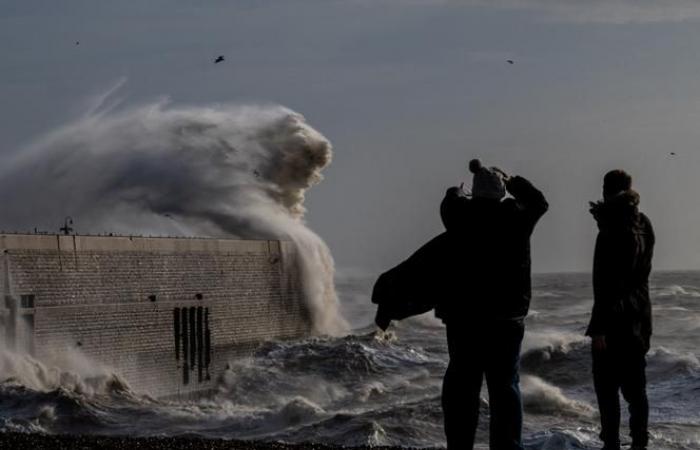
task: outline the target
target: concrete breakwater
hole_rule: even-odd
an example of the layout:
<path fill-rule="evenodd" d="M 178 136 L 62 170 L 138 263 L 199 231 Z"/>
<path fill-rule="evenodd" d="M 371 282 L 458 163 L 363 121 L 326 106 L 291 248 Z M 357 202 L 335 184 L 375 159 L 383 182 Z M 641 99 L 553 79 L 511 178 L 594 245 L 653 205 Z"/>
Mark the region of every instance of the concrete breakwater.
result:
<path fill-rule="evenodd" d="M 8 348 L 18 352 L 27 352 L 45 363 L 63 352 L 77 352 L 118 372 L 135 391 L 159 397 L 184 397 L 210 390 L 231 359 L 248 353 L 264 340 L 302 337 L 311 331 L 311 320 L 304 299 L 297 254 L 292 243 L 284 241 L 189 238 L 155 238 L 120 236 L 84 236 L 0 234 L 0 288 L 4 296 L 0 308 L 0 336 Z"/>

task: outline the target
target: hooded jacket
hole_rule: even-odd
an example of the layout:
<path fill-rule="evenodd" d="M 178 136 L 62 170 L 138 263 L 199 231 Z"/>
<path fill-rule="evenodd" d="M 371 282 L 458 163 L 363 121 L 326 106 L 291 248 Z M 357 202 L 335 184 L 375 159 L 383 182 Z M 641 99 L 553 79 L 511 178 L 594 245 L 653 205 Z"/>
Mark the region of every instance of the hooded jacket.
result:
<path fill-rule="evenodd" d="M 639 196 L 636 192 L 628 189 L 607 200 L 592 204 L 591 212 L 598 225 L 599 231 L 595 247 L 593 270 L 594 304 L 590 322 L 586 332 L 587 336 L 604 336 L 608 339 L 637 339 L 648 351 L 652 329 L 651 306 L 648 281 L 651 270 L 655 238 L 650 219 L 638 210 Z"/>
<path fill-rule="evenodd" d="M 502 200 L 466 197 L 457 187 L 449 189 L 441 205 L 441 216 L 451 243 L 451 259 L 449 280 L 436 307 L 436 315 L 446 323 L 470 321 L 475 322 L 492 319 L 518 320 L 524 318 L 528 311 L 531 297 L 531 271 L 530 238 L 536 224 L 549 207 L 543 194 L 524 178 L 517 176 L 506 181 L 506 189 L 514 197 Z"/>

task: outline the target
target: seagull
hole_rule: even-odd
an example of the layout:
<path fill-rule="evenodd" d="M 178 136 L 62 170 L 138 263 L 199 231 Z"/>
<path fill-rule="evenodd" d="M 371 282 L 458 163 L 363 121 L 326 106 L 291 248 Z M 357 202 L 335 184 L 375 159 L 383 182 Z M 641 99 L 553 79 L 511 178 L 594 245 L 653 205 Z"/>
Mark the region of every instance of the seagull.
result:
<path fill-rule="evenodd" d="M 670 152 L 671 157 L 672 156 L 676 156 L 676 153 L 674 152 Z"/>
<path fill-rule="evenodd" d="M 514 61 L 509 59 L 508 61 L 507 59 L 507 63 L 512 64 L 510 65 L 514 64 Z"/>
<path fill-rule="evenodd" d="M 219 56 L 215 59 L 214 63 L 218 63 L 224 61 L 224 56 Z"/>
<path fill-rule="evenodd" d="M 76 40 L 75 45 L 79 45 L 79 41 L 77 41 Z"/>

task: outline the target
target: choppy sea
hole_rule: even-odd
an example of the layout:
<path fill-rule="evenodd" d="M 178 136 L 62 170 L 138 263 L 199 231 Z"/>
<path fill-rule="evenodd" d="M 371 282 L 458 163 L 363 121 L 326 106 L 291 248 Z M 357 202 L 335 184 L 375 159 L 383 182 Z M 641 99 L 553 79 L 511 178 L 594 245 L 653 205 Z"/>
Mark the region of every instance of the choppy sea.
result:
<path fill-rule="evenodd" d="M 349 445 L 398 445 L 417 447 L 444 446 L 440 397 L 442 378 L 448 362 L 443 324 L 429 314 L 394 324 L 388 333 L 377 333 L 372 323 L 374 309 L 369 300 L 374 276 L 340 276 L 336 282 L 343 312 L 352 325 L 352 334 L 339 338 L 315 338 L 292 342 L 273 342 L 262 345 L 253 357 L 233 362 L 222 379 L 218 393 L 211 398 L 187 402 L 165 402 L 131 391 L 118 374 L 96 368 L 77 358 L 73 369 L 47 367 L 25 356 L 0 351 L 0 431 L 147 436 L 195 436 L 294 442 L 316 442 Z M 589 343 L 583 335 L 592 305 L 590 274 L 552 274 L 533 277 L 533 299 L 522 353 L 521 370 L 525 417 L 525 441 L 528 449 L 587 449 L 600 447 L 596 402 L 592 386 Z M 653 274 L 654 332 L 647 370 L 650 405 L 651 449 L 700 449 L 700 272 L 668 272 Z M 483 390 L 482 414 L 477 438 L 481 448 L 487 448 L 488 394 Z M 623 441 L 628 431 L 623 427 Z"/>

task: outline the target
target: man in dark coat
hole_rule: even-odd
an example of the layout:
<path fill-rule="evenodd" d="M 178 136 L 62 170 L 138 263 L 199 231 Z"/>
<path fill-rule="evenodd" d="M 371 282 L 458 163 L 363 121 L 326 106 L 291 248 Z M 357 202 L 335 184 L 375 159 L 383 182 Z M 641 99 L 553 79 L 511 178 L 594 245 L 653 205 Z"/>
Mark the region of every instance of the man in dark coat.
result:
<path fill-rule="evenodd" d="M 631 189 L 632 178 L 622 170 L 612 170 L 604 176 L 603 201 L 591 204 L 591 212 L 599 227 L 599 233 L 596 241 L 593 272 L 594 304 L 590 321 L 586 334 L 592 337 L 592 351 L 594 384 L 599 406 L 601 422 L 601 437 L 607 450 L 616 450 L 620 448 L 619 430 L 620 420 L 619 390 L 629 404 L 632 450 L 646 449 L 648 439 L 648 403 L 646 393 L 645 356 L 649 348 L 652 331 L 651 308 L 648 284 L 655 240 L 654 234 L 650 220 L 638 210 L 639 195 Z"/>
<path fill-rule="evenodd" d="M 472 196 L 468 197 L 460 188 L 449 188 L 441 206 L 441 214 L 453 252 L 450 274 L 451 293 L 437 301 L 436 314 L 446 325 L 450 362 L 444 379 L 442 399 L 448 450 L 472 449 L 478 421 L 481 384 L 485 374 L 489 394 L 490 416 L 490 448 L 499 450 L 522 449 L 522 406 L 519 387 L 519 358 L 524 329 L 523 321 L 528 312 L 531 295 L 530 270 L 530 237 L 538 220 L 549 208 L 542 193 L 523 177 L 509 177 L 496 168 L 483 167 L 477 159 L 470 162 L 470 171 L 474 174 Z M 503 200 L 507 190 L 513 197 Z"/>

